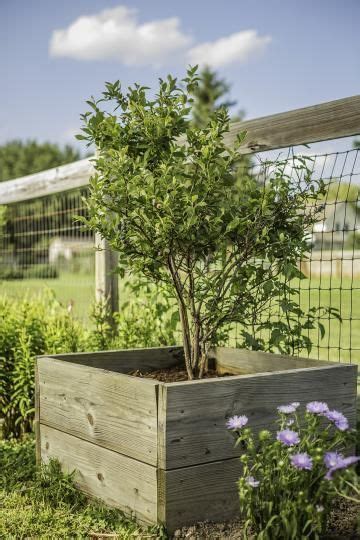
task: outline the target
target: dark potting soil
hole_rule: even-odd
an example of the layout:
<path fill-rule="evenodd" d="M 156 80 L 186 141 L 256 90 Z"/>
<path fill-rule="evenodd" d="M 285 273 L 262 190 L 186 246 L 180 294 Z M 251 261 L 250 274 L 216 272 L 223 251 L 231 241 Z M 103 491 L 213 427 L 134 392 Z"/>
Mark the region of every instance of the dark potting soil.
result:
<path fill-rule="evenodd" d="M 359 522 L 360 514 L 360 506 L 354 503 L 340 499 L 336 503 L 330 516 L 328 530 L 327 534 L 323 536 L 323 540 L 360 540 Z M 175 540 L 238 540 L 243 539 L 243 525 L 241 521 L 233 521 L 220 523 L 202 522 L 189 527 L 186 527 L 176 530 L 171 538 Z M 249 536 L 250 540 L 255 540 L 256 536 Z"/>
<path fill-rule="evenodd" d="M 176 366 L 176 367 L 164 369 L 160 369 L 146 372 L 142 372 L 141 370 L 136 370 L 129 373 L 129 375 L 144 378 L 148 378 L 155 379 L 159 381 L 168 383 L 175 382 L 187 381 L 188 379 L 187 373 L 185 367 Z M 226 373 L 220 374 L 214 369 L 210 369 L 204 374 L 203 378 L 215 378 L 227 376 L 232 375 L 231 373 Z"/>

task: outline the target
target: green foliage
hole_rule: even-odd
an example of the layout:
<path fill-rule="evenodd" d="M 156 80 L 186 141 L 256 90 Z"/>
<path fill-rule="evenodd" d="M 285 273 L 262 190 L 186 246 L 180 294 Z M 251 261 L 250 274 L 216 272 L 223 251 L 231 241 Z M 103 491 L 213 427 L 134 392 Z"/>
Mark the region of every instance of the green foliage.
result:
<path fill-rule="evenodd" d="M 124 540 L 145 537 L 151 540 L 166 538 L 162 528 L 155 527 L 143 530 L 133 521 L 117 510 L 106 507 L 98 501 L 90 501 L 74 487 L 74 473 L 68 474 L 61 473 L 59 463 L 54 460 L 38 469 L 35 465 L 35 457 L 34 440 L 28 439 L 21 443 L 11 442 L 0 442 L 0 502 L 1 507 L 0 538 L 21 539 L 25 538 L 60 539 L 71 538 L 86 539 L 101 533 L 113 534 Z"/>
<path fill-rule="evenodd" d="M 58 277 L 58 272 L 57 268 L 53 265 L 49 264 L 36 264 L 24 269 L 14 266 L 0 265 L 0 279 L 6 280 L 27 279 L 54 279 Z"/>
<path fill-rule="evenodd" d="M 17 437 L 32 430 L 34 399 L 34 366 L 35 356 L 47 353 L 74 352 L 83 349 L 85 342 L 85 331 L 79 324 L 49 293 L 36 299 L 26 298 L 22 300 L 15 301 L 6 297 L 0 298 L 0 416 L 4 418 L 4 437 Z"/>
<path fill-rule="evenodd" d="M 126 286 L 129 300 L 122 304 L 120 312 L 114 314 L 114 321 L 111 325 L 107 304 L 98 304 L 94 306 L 92 317 L 93 327 L 89 329 L 71 316 L 67 309 L 61 306 L 50 292 L 39 296 L 16 300 L 0 296 L 0 417 L 4 418 L 3 434 L 5 438 L 21 436 L 32 431 L 34 412 L 34 365 L 36 356 L 48 353 L 55 354 L 69 352 L 158 346 L 177 343 L 178 316 L 172 300 L 165 291 L 143 283 L 133 278 Z"/>
<path fill-rule="evenodd" d="M 348 485 L 354 474 L 345 460 L 338 468 L 332 468 L 328 460 L 343 457 L 339 452 L 344 451 L 354 442 L 354 433 L 344 428 L 347 423 L 345 417 L 340 429 L 323 415 L 306 412 L 302 416 L 295 412 L 300 403 L 293 403 L 282 407 L 286 412 L 279 412 L 278 430 L 276 438 L 267 430 L 263 430 L 256 437 L 251 428 L 246 427 L 247 417 L 235 417 L 228 422 L 236 437 L 236 443 L 245 451 L 240 459 L 243 465 L 243 472 L 238 484 L 241 512 L 246 521 L 245 532 L 251 529 L 259 540 L 281 539 L 286 540 L 309 539 L 318 540 L 326 530 L 327 521 L 333 502 L 342 490 L 347 498 L 354 486 Z M 242 419 L 240 428 L 230 424 L 238 418 Z"/>
<path fill-rule="evenodd" d="M 217 73 L 207 66 L 200 72 L 199 79 L 199 83 L 194 90 L 194 101 L 192 109 L 193 120 L 197 125 L 202 126 L 207 124 L 213 112 L 223 107 L 227 109 L 237 103 L 235 101 L 223 100 L 230 90 L 230 86 L 225 80 L 218 77 Z"/>
<path fill-rule="evenodd" d="M 287 302 L 282 308 L 287 318 L 292 311 L 297 318 L 299 309 L 288 281 L 299 274 L 296 264 L 307 249 L 306 233 L 316 220 L 317 207 L 308 210 L 309 195 L 315 200 L 324 193 L 323 183 L 313 179 L 305 158 L 298 158 L 296 180 L 285 174 L 285 163 L 275 163 L 264 187 L 244 171 L 241 181 L 233 174 L 241 157 L 238 149 L 246 134 L 239 135 L 233 149 L 226 148 L 222 137 L 229 131 L 229 118 L 224 108 L 214 112 L 204 127 L 193 124 L 190 116 L 199 79 L 194 68 L 190 68 L 180 85 L 170 74 L 165 81 L 160 79 L 158 92 L 154 98 L 148 97 L 147 88 L 136 85 L 124 93 L 119 82 L 107 83 L 102 99 L 88 101 L 91 111 L 83 115 L 84 125 L 82 138 L 98 147 L 98 155 L 94 162 L 96 172 L 90 183 L 90 195 L 87 201 L 90 218 L 84 221 L 91 230 L 99 232 L 120 255 L 120 272 L 128 269 L 170 289 L 177 301 L 182 329 L 186 365 L 189 378 L 201 377 L 206 368 L 209 347 L 224 340 L 233 322 L 252 328 L 261 323 L 261 315 L 280 292 L 285 293 Z M 109 112 L 108 102 L 113 106 L 113 112 Z M 100 109 L 106 101 L 106 110 Z"/>
<path fill-rule="evenodd" d="M 178 326 L 179 320 L 176 305 L 166 289 L 145 282 L 138 277 L 133 276 L 124 283 L 124 294 L 128 299 L 121 304 L 119 312 L 111 317 L 109 311 L 107 303 L 99 303 L 94 305 L 91 317 L 94 327 L 88 339 L 89 348 L 96 350 L 136 348 L 141 347 L 158 347 L 177 343 L 179 339 Z"/>
<path fill-rule="evenodd" d="M 0 491 L 10 492 L 10 491 L 23 488 L 34 478 L 36 470 L 35 459 L 35 441 L 31 438 L 27 438 L 20 443 L 14 440 L 8 441 L 0 441 L 0 468 L 1 472 L 0 479 Z"/>
<path fill-rule="evenodd" d="M 72 162 L 81 158 L 78 151 L 68 145 L 63 148 L 49 142 L 39 143 L 34 140 L 30 140 L 25 142 L 18 140 L 14 140 L 8 142 L 0 147 L 0 181 L 7 180 L 39 172 L 54 167 Z"/>
<path fill-rule="evenodd" d="M 359 186 L 355 184 L 351 184 L 342 180 L 334 179 L 326 185 L 325 190 L 323 198 L 327 203 L 340 202 L 357 203 L 359 199 Z"/>
<path fill-rule="evenodd" d="M 155 347 L 172 345 L 176 344 L 179 340 L 178 326 L 179 318 L 176 304 L 167 290 L 163 287 L 157 287 L 152 284 L 133 279 L 126 284 L 128 300 L 123 304 L 119 313 L 115 315 L 116 325 L 116 329 L 115 348 Z"/>

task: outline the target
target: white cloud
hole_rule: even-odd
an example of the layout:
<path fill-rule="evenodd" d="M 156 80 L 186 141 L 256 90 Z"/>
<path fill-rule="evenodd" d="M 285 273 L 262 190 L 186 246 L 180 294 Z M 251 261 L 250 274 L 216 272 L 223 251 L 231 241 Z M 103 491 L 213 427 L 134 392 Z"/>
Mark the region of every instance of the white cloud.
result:
<path fill-rule="evenodd" d="M 256 30 L 246 30 L 224 37 L 212 42 L 203 43 L 195 46 L 188 51 L 188 57 L 191 64 L 196 64 L 207 65 L 214 68 L 218 68 L 228 64 L 239 63 L 243 63 L 262 53 L 271 41 L 271 36 L 259 36 Z"/>
<path fill-rule="evenodd" d="M 191 38 L 181 31 L 179 19 L 175 17 L 161 20 L 156 20 L 140 24 L 137 19 L 137 10 L 122 6 L 111 9 L 107 9 L 95 15 L 82 16 L 77 19 L 65 29 L 58 29 L 53 32 L 50 43 L 50 52 L 51 56 L 68 57 L 80 60 L 117 60 L 126 65 L 160 65 L 182 52 L 191 44 Z"/>

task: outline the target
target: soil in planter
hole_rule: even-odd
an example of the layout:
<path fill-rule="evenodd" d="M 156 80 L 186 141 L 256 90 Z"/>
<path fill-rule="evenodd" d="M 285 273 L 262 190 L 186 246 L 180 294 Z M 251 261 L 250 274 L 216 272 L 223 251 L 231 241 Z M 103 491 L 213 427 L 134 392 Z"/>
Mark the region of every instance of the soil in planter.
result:
<path fill-rule="evenodd" d="M 164 369 L 160 369 L 152 371 L 144 372 L 137 370 L 130 372 L 129 375 L 144 378 L 149 378 L 168 383 L 175 382 L 188 381 L 187 370 L 182 366 L 176 366 L 176 367 Z M 219 374 L 215 368 L 211 368 L 204 374 L 203 378 L 215 378 L 234 375 L 230 373 L 223 373 Z"/>

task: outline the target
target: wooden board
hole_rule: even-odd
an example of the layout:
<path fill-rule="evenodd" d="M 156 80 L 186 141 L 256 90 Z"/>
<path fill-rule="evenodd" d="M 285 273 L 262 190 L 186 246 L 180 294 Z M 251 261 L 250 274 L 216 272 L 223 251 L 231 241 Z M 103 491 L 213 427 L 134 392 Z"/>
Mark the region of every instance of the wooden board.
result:
<path fill-rule="evenodd" d="M 240 151 L 244 154 L 326 140 L 344 137 L 348 137 L 360 134 L 360 94 L 350 97 L 290 111 L 231 124 L 229 133 L 225 135 L 225 141 L 228 146 L 232 146 L 237 134 L 243 131 L 248 132 Z M 0 204 L 9 204 L 57 193 L 87 185 L 93 170 L 90 157 L 73 163 L 24 177 L 0 183 Z"/>
<path fill-rule="evenodd" d="M 9 204 L 17 202 L 29 200 L 77 188 L 88 185 L 92 173 L 93 175 L 93 166 L 91 162 L 91 158 L 87 158 L 69 164 L 50 169 L 13 180 L 11 180 L 0 183 L 0 204 Z"/>
<path fill-rule="evenodd" d="M 177 365 L 183 361 L 183 348 L 179 346 L 174 346 L 170 347 L 129 349 L 90 353 L 86 352 L 82 353 L 71 353 L 67 354 L 51 355 L 51 358 L 86 366 L 90 367 L 94 367 L 121 373 L 126 373 L 138 369 L 145 372 L 155 369 L 171 367 Z"/>
<path fill-rule="evenodd" d="M 249 418 L 249 425 L 257 430 L 273 425 L 276 418 L 276 406 L 298 400 L 303 405 L 309 401 L 316 400 L 327 401 L 330 407 L 339 409 L 347 416 L 353 426 L 355 421 L 356 383 L 356 365 L 332 365 L 330 366 L 252 375 L 244 375 L 196 381 L 165 384 L 163 400 L 166 404 L 166 419 L 159 437 L 163 437 L 166 448 L 159 462 L 161 468 L 169 469 L 230 458 L 239 455 L 239 449 L 235 449 L 233 437 L 226 429 L 226 420 L 233 415 L 246 414 Z"/>
<path fill-rule="evenodd" d="M 217 347 L 210 353 L 210 357 L 216 361 L 216 366 L 219 373 L 248 374 L 290 370 L 312 367 L 320 367 L 334 364 L 333 363 L 307 358 L 276 354 L 259 351 L 252 351 L 241 349 L 226 347 Z"/>
<path fill-rule="evenodd" d="M 158 511 L 159 521 L 165 522 L 170 533 L 179 527 L 192 524 L 198 521 L 221 521 L 239 517 L 239 504 L 237 487 L 236 483 L 241 473 L 241 465 L 238 459 L 230 459 L 196 466 L 167 471 L 160 470 L 159 475 L 159 494 Z"/>
<path fill-rule="evenodd" d="M 50 358 L 38 358 L 40 401 L 40 422 L 101 446 L 153 465 L 157 464 L 157 382 L 150 379 L 137 378 Z"/>
<path fill-rule="evenodd" d="M 118 264 L 118 254 L 110 249 L 108 241 L 101 237 L 100 233 L 96 233 L 95 236 L 95 294 L 96 302 L 101 303 L 107 302 L 108 307 L 111 314 L 119 311 L 119 277 L 116 271 Z"/>
<path fill-rule="evenodd" d="M 360 134 L 360 94 L 350 97 L 273 115 L 231 124 L 229 133 L 225 134 L 224 138 L 227 145 L 231 146 L 234 142 L 237 134 L 242 131 L 247 131 L 246 138 L 239 151 L 244 154 L 287 147 L 345 137 Z"/>
<path fill-rule="evenodd" d="M 154 523 L 157 519 L 157 481 L 156 468 L 95 445 L 41 424 L 41 449 L 43 462 L 47 462 L 51 458 L 57 458 L 61 463 L 64 471 L 71 472 L 76 470 L 75 481 L 78 487 L 90 496 L 102 499 L 106 504 L 116 507 L 129 514 L 134 514 L 137 519 L 146 523 Z"/>
<path fill-rule="evenodd" d="M 36 359 L 34 372 L 35 386 L 35 403 L 34 422 L 34 426 L 35 442 L 36 446 L 35 450 L 36 460 L 37 465 L 39 465 L 41 461 L 41 452 L 40 429 L 40 400 L 39 379 L 37 361 Z"/>

